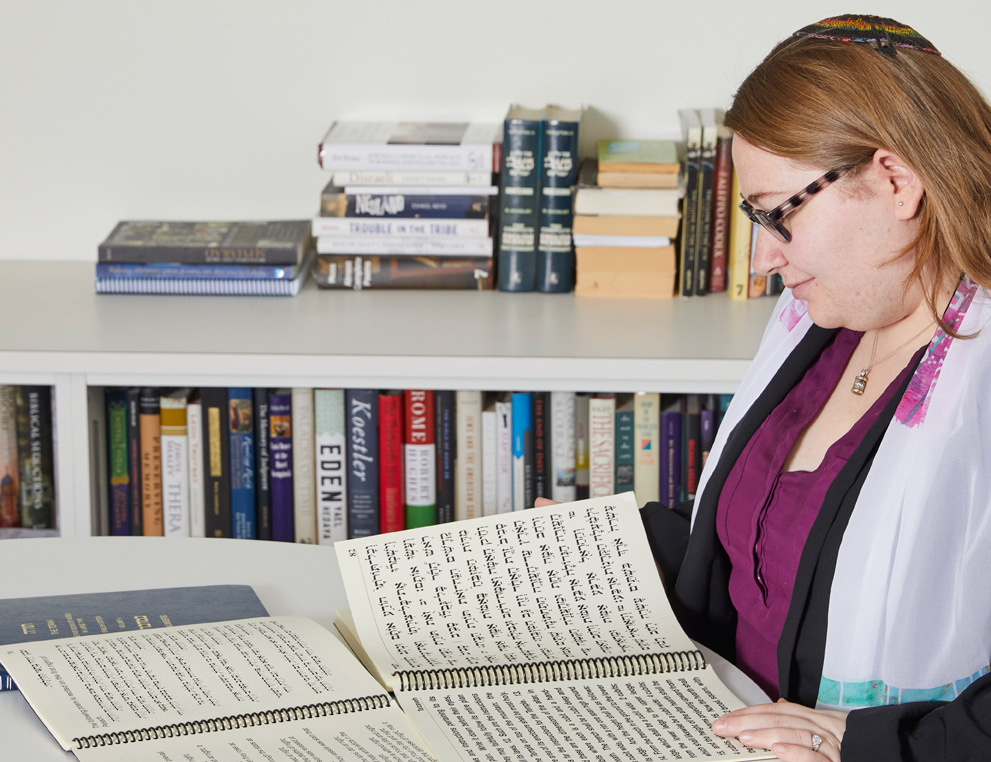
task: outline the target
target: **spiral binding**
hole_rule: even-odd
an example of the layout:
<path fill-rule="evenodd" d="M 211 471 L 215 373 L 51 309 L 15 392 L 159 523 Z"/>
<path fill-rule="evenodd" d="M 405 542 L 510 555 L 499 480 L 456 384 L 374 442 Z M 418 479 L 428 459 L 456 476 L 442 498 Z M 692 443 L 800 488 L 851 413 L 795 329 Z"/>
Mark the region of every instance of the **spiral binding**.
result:
<path fill-rule="evenodd" d="M 94 735 L 73 739 L 77 749 L 84 749 L 185 736 L 217 731 L 253 727 L 297 720 L 344 714 L 391 706 L 388 696 L 381 694 L 371 696 L 251 713 L 150 727 L 133 730 Z"/>
<path fill-rule="evenodd" d="M 567 680 L 598 678 L 613 678 L 674 673 L 704 669 L 707 663 L 701 652 L 695 650 L 570 660 L 446 669 L 401 671 L 395 673 L 402 691 L 413 690 L 487 687 L 492 686 L 555 682 Z"/>

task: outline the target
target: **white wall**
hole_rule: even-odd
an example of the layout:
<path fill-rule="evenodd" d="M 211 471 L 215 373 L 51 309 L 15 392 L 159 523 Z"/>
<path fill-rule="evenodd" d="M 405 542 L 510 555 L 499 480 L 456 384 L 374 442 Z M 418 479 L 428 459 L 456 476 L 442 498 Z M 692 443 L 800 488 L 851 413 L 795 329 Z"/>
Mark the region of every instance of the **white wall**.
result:
<path fill-rule="evenodd" d="M 497 0 L 284 0 L 263 3 L 259 0 L 0 0 L 0 259 L 95 260 L 96 246 L 120 218 L 200 219 L 303 218 L 313 215 L 325 178 L 316 165 L 316 145 L 334 118 L 501 120 L 510 101 L 540 106 L 547 102 L 590 106 L 582 144 L 603 136 L 676 136 L 678 106 L 727 105 L 737 83 L 775 42 L 808 23 L 833 14 L 866 9 L 821 2 L 715 0 L 672 3 L 661 0 Z M 985 90 L 991 92 L 991 64 L 985 34 L 991 14 L 987 4 L 960 0 L 877 0 L 869 10 L 915 26 Z"/>

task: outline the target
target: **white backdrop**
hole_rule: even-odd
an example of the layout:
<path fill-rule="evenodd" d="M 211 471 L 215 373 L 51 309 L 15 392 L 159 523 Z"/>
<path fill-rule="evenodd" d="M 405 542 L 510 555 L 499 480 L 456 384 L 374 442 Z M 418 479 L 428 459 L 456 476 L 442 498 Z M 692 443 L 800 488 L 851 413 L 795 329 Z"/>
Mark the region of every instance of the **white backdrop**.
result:
<path fill-rule="evenodd" d="M 916 27 L 986 91 L 991 91 L 991 66 L 986 37 L 991 8 L 965 0 L 877 0 L 871 8 L 789 1 L 539 0 L 272 0 L 0 0 L 0 259 L 94 260 L 97 245 L 120 218 L 205 219 L 304 218 L 314 214 L 325 177 L 316 164 L 316 145 L 334 118 L 501 120 L 509 103 L 589 106 L 582 146 L 599 137 L 677 137 L 676 108 L 728 104 L 737 83 L 781 37 L 824 16 L 854 11 L 888 15 Z"/>

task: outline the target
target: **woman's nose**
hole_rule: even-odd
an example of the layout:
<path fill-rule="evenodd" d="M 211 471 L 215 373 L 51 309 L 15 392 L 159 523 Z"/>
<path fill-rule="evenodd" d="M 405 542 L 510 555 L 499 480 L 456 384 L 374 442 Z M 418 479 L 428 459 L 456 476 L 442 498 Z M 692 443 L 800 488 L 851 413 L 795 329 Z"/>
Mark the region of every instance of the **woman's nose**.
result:
<path fill-rule="evenodd" d="M 768 276 L 788 262 L 782 250 L 782 247 L 788 245 L 783 243 L 762 227 L 757 224 L 756 229 L 756 238 L 753 251 L 751 265 L 755 273 L 762 276 Z"/>

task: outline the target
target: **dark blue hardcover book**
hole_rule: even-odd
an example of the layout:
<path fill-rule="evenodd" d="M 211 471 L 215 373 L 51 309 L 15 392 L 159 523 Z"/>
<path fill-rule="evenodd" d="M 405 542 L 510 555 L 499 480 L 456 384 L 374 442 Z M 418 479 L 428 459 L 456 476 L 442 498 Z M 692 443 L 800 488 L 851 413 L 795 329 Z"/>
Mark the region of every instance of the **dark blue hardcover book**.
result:
<path fill-rule="evenodd" d="M 452 390 L 436 390 L 434 400 L 435 428 L 435 440 L 437 461 L 436 476 L 436 523 L 446 523 L 455 520 L 456 485 L 455 480 L 457 449 L 456 392 Z"/>
<path fill-rule="evenodd" d="M 533 507 L 535 496 L 534 473 L 534 453 L 532 399 L 531 393 L 513 393 L 511 399 L 511 411 L 512 417 L 513 511 Z"/>
<path fill-rule="evenodd" d="M 635 438 L 634 434 L 635 420 L 635 414 L 632 405 L 632 398 L 629 403 L 618 402 L 615 418 L 615 489 L 617 494 L 634 490 Z"/>
<path fill-rule="evenodd" d="M 114 536 L 131 535 L 132 529 L 130 470 L 128 447 L 128 389 L 106 389 L 105 399 L 107 434 L 107 474 L 109 490 L 109 520 L 110 534 Z"/>
<path fill-rule="evenodd" d="M 251 587 L 246 585 L 209 585 L 143 590 L 0 599 L 0 645 L 85 636 L 95 634 L 267 616 L 267 611 Z M 6 672 L 0 668 L 0 691 L 15 688 Z"/>
<path fill-rule="evenodd" d="M 229 387 L 228 392 L 228 402 L 230 454 L 231 516 L 231 537 L 238 539 L 257 539 L 255 496 L 256 490 L 255 475 L 255 426 L 252 389 L 247 387 Z"/>
<path fill-rule="evenodd" d="M 272 512 L 272 540 L 284 542 L 294 542 L 294 500 L 291 389 L 272 389 L 268 394 L 270 429 L 269 435 L 270 461 L 270 481 Z"/>
<path fill-rule="evenodd" d="M 539 226 L 536 263 L 536 290 L 545 293 L 563 293 L 573 291 L 575 276 L 575 258 L 572 241 L 573 201 L 579 166 L 579 131 L 582 109 L 571 110 L 549 105 L 542 126 L 542 153 L 539 183 Z"/>
<path fill-rule="evenodd" d="M 660 438 L 661 442 L 660 457 L 660 494 L 661 502 L 671 508 L 681 502 L 682 486 L 682 415 L 680 410 L 662 410 L 660 420 Z"/>
<path fill-rule="evenodd" d="M 348 193 L 339 188 L 325 188 L 321 198 L 321 216 L 399 218 L 478 219 L 487 219 L 489 215 L 489 196 L 468 194 L 418 194 L 396 193 Z"/>
<path fill-rule="evenodd" d="M 257 538 L 261 540 L 272 540 L 272 515 L 270 477 L 270 428 L 268 394 L 268 388 L 260 387 L 253 390 L 255 418 L 255 482 L 256 486 L 255 501 L 257 529 Z"/>
<path fill-rule="evenodd" d="M 526 109 L 515 105 L 510 108 L 504 121 L 504 128 L 499 219 L 499 243 L 497 266 L 499 290 L 515 292 L 534 292 L 536 277 L 536 247 L 539 228 L 539 186 L 543 109 Z"/>
<path fill-rule="evenodd" d="M 364 389 L 348 389 L 345 393 L 345 406 L 347 433 L 347 452 L 348 473 L 347 477 L 348 507 L 347 525 L 349 538 L 366 537 L 379 533 L 380 522 L 379 455 L 378 430 L 379 417 L 378 410 L 378 390 Z"/>
<path fill-rule="evenodd" d="M 293 266 L 187 264 L 161 262 L 141 263 L 115 263 L 101 262 L 96 264 L 96 278 L 135 278 L 168 280 L 172 279 L 193 280 L 226 280 L 233 279 L 256 280 L 290 280 L 295 276 L 297 267 Z"/>

